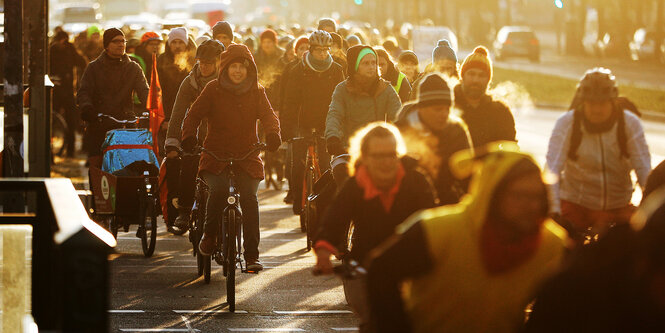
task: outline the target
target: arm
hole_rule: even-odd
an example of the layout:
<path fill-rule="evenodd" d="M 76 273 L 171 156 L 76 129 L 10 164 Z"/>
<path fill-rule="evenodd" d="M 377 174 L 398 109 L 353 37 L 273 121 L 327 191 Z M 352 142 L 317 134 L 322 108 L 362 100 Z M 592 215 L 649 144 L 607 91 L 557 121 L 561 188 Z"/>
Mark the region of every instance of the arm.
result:
<path fill-rule="evenodd" d="M 187 79 L 185 79 L 181 84 L 176 98 L 168 128 L 167 133 L 166 141 L 165 145 L 178 148 L 180 147 L 180 139 L 182 135 L 182 126 L 185 115 L 188 109 L 196 99 L 196 92 Z"/>
<path fill-rule="evenodd" d="M 77 100 L 79 108 L 84 109 L 89 107 L 93 107 L 93 93 L 95 90 L 95 81 L 93 75 L 94 68 L 94 64 L 90 63 L 86 68 L 82 76 L 78 92 L 77 93 Z"/>
<path fill-rule="evenodd" d="M 403 80 L 399 95 L 400 99 L 402 103 L 409 101 L 412 91 L 412 87 L 407 77 L 406 79 L 406 76 Z"/>
<path fill-rule="evenodd" d="M 400 98 L 392 86 L 388 86 L 390 87 L 385 90 L 388 95 L 386 106 L 386 120 L 391 123 L 395 121 L 398 113 L 402 106 Z"/>
<path fill-rule="evenodd" d="M 640 121 L 636 116 L 632 114 L 626 115 L 627 144 L 631 165 L 636 173 L 639 185 L 643 190 L 645 189 L 648 176 L 651 171 L 651 157 L 645 137 L 644 131 Z"/>
<path fill-rule="evenodd" d="M 279 135 L 280 131 L 280 124 L 274 111 L 269 101 L 264 89 L 260 89 L 259 96 L 259 104 L 258 117 L 261 123 L 266 134 L 273 133 Z"/>
<path fill-rule="evenodd" d="M 194 102 L 185 116 L 182 126 L 182 134 L 180 142 L 183 142 L 187 139 L 192 138 L 196 138 L 198 128 L 203 118 L 206 118 L 212 107 L 212 99 L 215 98 L 215 91 L 216 89 L 212 84 L 207 85 L 199 96 Z"/>
<path fill-rule="evenodd" d="M 145 109 L 147 103 L 147 99 L 149 91 L 149 87 L 144 74 L 140 66 L 136 63 L 132 61 L 131 64 L 133 66 L 134 76 L 134 90 L 140 102 L 142 107 Z"/>
<path fill-rule="evenodd" d="M 326 120 L 325 138 L 328 139 L 334 137 L 341 139 L 345 138 L 344 131 L 344 121 L 346 114 L 346 106 L 343 97 L 345 88 L 342 83 L 338 84 L 333 93 Z"/>
<path fill-rule="evenodd" d="M 411 326 L 402 299 L 400 289 L 401 283 L 406 280 L 419 277 L 428 273 L 432 270 L 433 263 L 424 230 L 420 222 L 417 222 L 403 233 L 393 236 L 371 252 L 367 278 L 368 300 L 371 311 L 371 319 L 378 332 L 411 332 Z"/>
<path fill-rule="evenodd" d="M 507 106 L 500 102 L 495 102 L 501 110 L 500 109 L 501 118 L 500 122 L 496 127 L 498 131 L 498 140 L 516 141 L 516 134 L 514 117 L 511 111 Z"/>
<path fill-rule="evenodd" d="M 568 153 L 571 126 L 572 124 L 572 111 L 569 111 L 570 113 L 565 114 L 558 119 L 553 130 L 549 140 L 548 149 L 546 156 L 546 165 L 545 172 L 549 173 L 557 178 L 550 186 L 551 204 L 550 211 L 552 213 L 560 213 L 560 208 L 559 189 L 560 179 Z"/>
<path fill-rule="evenodd" d="M 280 117 L 282 129 L 282 133 L 285 139 L 291 139 L 296 135 L 296 131 L 298 119 L 298 114 L 302 99 L 302 91 L 298 86 L 298 79 L 300 76 L 296 66 L 286 77 L 286 82 L 284 90 L 283 106 L 280 112 Z"/>

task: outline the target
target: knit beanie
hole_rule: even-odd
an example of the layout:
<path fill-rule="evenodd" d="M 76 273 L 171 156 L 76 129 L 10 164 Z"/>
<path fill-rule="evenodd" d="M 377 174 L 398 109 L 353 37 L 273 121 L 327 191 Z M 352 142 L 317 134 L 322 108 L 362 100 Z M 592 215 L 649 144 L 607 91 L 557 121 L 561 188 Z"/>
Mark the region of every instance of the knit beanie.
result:
<path fill-rule="evenodd" d="M 100 33 L 100 30 L 98 26 L 96 25 L 91 25 L 86 31 L 87 38 L 89 38 L 95 33 Z"/>
<path fill-rule="evenodd" d="M 463 77 L 466 71 L 470 69 L 475 68 L 483 70 L 487 72 L 491 81 L 493 73 L 492 64 L 491 60 L 489 57 L 489 51 L 483 46 L 477 46 L 471 54 L 467 56 L 462 65 L 461 70 L 461 76 Z"/>
<path fill-rule="evenodd" d="M 103 36 L 103 43 L 104 49 L 108 48 L 108 46 L 113 39 L 118 36 L 123 36 L 124 38 L 124 34 L 120 29 L 114 28 L 110 28 L 106 30 L 105 29 Z"/>
<path fill-rule="evenodd" d="M 398 62 L 401 62 L 410 61 L 416 64 L 416 65 L 420 64 L 417 56 L 414 51 L 409 50 L 405 50 L 400 54 L 398 58 Z"/>
<path fill-rule="evenodd" d="M 232 38 L 233 38 L 233 30 L 230 24 L 226 21 L 219 21 L 213 26 L 212 30 L 212 34 L 213 38 L 218 35 L 220 34 L 224 34 Z"/>
<path fill-rule="evenodd" d="M 434 73 L 425 77 L 419 85 L 418 106 L 422 107 L 441 104 L 447 104 L 452 105 L 452 95 L 451 90 L 447 83 L 440 75 Z"/>
<path fill-rule="evenodd" d="M 355 35 L 349 35 L 347 38 L 347 42 L 352 46 L 356 46 L 361 44 L 361 41 L 359 37 Z"/>
<path fill-rule="evenodd" d="M 141 38 L 141 42 L 142 44 L 153 40 L 162 41 L 161 37 L 156 33 L 151 31 L 144 33 Z"/>
<path fill-rule="evenodd" d="M 275 42 L 276 44 L 277 40 L 277 34 L 274 30 L 270 29 L 267 29 L 260 34 L 260 41 L 262 41 L 265 39 L 269 39 Z"/>
<path fill-rule="evenodd" d="M 372 53 L 376 56 L 376 52 L 372 47 L 365 45 L 357 45 L 350 48 L 347 53 L 347 72 L 350 77 L 357 72 L 356 66 L 361 58 L 368 54 Z M 368 49 L 368 52 L 363 50 Z"/>
<path fill-rule="evenodd" d="M 450 42 L 446 39 L 442 39 L 438 41 L 437 45 L 434 49 L 432 55 L 432 63 L 435 63 L 439 61 L 448 59 L 455 62 L 459 61 L 455 52 L 452 48 Z"/>
<path fill-rule="evenodd" d="M 298 51 L 297 50 L 301 44 L 302 45 L 304 43 L 308 43 L 309 45 L 309 41 L 307 37 L 308 36 L 302 36 L 298 38 L 295 43 L 294 50 Z"/>
<path fill-rule="evenodd" d="M 327 30 L 324 28 L 332 28 L 335 33 L 337 30 L 337 25 L 335 21 L 331 18 L 323 18 L 319 20 L 318 25 L 318 29 L 316 30 Z"/>
<path fill-rule="evenodd" d="M 168 35 L 168 44 L 175 40 L 180 40 L 187 45 L 189 40 L 188 39 L 188 32 L 186 28 L 184 27 L 178 27 L 171 30 Z"/>

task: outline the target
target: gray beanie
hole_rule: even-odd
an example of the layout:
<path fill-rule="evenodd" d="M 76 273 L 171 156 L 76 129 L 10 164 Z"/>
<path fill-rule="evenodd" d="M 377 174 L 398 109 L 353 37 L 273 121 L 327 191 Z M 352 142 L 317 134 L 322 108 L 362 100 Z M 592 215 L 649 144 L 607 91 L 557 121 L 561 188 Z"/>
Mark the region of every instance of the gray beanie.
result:
<path fill-rule="evenodd" d="M 432 63 L 436 63 L 438 61 L 446 59 L 452 60 L 456 63 L 458 60 L 455 52 L 452 48 L 449 41 L 446 39 L 442 39 L 438 41 L 437 45 L 434 49 L 432 55 Z"/>

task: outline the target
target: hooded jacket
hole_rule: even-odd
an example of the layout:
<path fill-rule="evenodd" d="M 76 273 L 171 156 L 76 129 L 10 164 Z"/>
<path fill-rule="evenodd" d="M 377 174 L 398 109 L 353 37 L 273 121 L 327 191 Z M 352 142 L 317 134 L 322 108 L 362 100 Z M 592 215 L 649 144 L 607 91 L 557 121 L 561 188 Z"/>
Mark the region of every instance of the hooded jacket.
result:
<path fill-rule="evenodd" d="M 397 228 L 398 236 L 382 245 L 382 251 L 374 254 L 374 259 L 369 266 L 368 279 L 369 300 L 373 317 L 378 324 L 378 332 L 516 332 L 524 320 L 524 309 L 534 297 L 537 287 L 560 267 L 564 251 L 564 230 L 548 218 L 539 230 L 540 242 L 528 258 L 507 271 L 491 274 L 485 266 L 481 251 L 481 233 L 489 217 L 491 206 L 498 188 L 504 184 L 504 180 L 513 167 L 525 160 L 535 163 L 528 155 L 516 152 L 502 151 L 485 156 L 480 164 L 470 159 L 458 159 L 454 169 L 459 175 L 473 173 L 469 194 L 458 204 L 430 209 L 414 215 Z M 400 299 L 399 284 L 404 280 L 404 304 Z"/>
<path fill-rule="evenodd" d="M 283 135 L 288 138 L 292 138 L 298 135 L 304 135 L 306 130 L 314 128 L 319 133 L 323 133 L 325 129 L 326 117 L 335 87 L 344 80 L 343 68 L 338 64 L 333 62 L 330 68 L 323 72 L 316 72 L 307 65 L 303 57 L 289 72 L 285 88 L 283 107 L 280 115 L 282 122 Z"/>
<path fill-rule="evenodd" d="M 259 142 L 257 131 L 257 123 L 259 119 L 266 134 L 274 133 L 278 135 L 280 131 L 279 122 L 265 94 L 265 90 L 258 82 L 256 65 L 250 51 L 245 45 L 234 44 L 221 54 L 220 72 L 217 79 L 211 81 L 203 90 L 184 118 L 182 139 L 192 138 L 196 136 L 197 128 L 204 118 L 208 120 L 207 136 L 204 142 L 203 146 L 221 158 L 232 156 L 240 157 L 249 151 L 255 143 Z M 238 58 L 242 58 L 249 65 L 246 81 L 237 85 L 233 85 L 226 75 L 226 71 L 231 63 Z M 253 178 L 262 179 L 264 175 L 262 162 L 258 153 L 237 164 Z M 205 170 L 219 175 L 229 164 L 219 162 L 208 154 L 202 153 L 199 170 Z"/>
<path fill-rule="evenodd" d="M 190 73 L 183 81 L 178 91 L 174 105 L 167 133 L 166 146 L 180 147 L 180 139 L 182 135 L 182 123 L 188 110 L 206 86 L 212 79 L 202 77 L 199 69 L 199 65 L 196 64 Z M 202 133 L 199 133 L 199 142 L 206 136 Z M 204 132 L 207 128 L 202 128 Z"/>

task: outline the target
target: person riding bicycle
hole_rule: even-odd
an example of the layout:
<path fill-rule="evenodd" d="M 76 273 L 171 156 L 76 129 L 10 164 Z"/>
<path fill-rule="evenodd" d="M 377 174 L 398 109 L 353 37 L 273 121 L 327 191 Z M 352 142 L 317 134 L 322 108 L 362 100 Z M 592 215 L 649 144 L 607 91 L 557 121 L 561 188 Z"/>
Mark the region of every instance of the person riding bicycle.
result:
<path fill-rule="evenodd" d="M 307 137 L 314 129 L 319 137 L 324 135 L 326 118 L 335 87 L 345 79 L 341 66 L 333 61 L 330 51 L 332 43 L 332 38 L 328 32 L 320 30 L 312 33 L 309 37 L 309 51 L 304 54 L 301 61 L 296 64 L 290 72 L 286 83 L 284 101 L 280 116 L 284 140 L 292 139 L 296 137 Z M 302 188 L 307 146 L 307 142 L 294 142 L 292 146 L 292 173 L 290 179 L 290 190 L 296 199 L 300 198 Z M 325 152 L 325 141 L 318 140 L 318 148 L 319 165 L 325 170 L 331 158 Z M 293 212 L 300 215 L 302 200 L 293 200 Z"/>
<path fill-rule="evenodd" d="M 400 98 L 401 102 L 404 103 L 408 101 L 412 93 L 412 86 L 405 74 L 398 70 L 396 64 L 393 62 L 392 57 L 384 48 L 377 48 L 376 50 L 378 57 L 378 61 L 381 74 L 381 77 L 391 83 L 392 86 L 395 90 Z"/>
<path fill-rule="evenodd" d="M 434 206 L 434 199 L 431 187 L 424 175 L 416 170 L 417 162 L 405 157 L 406 147 L 398 129 L 394 125 L 375 121 L 359 131 L 351 141 L 352 169 L 352 176 L 346 180 L 323 217 L 321 227 L 315 239 L 315 250 L 317 261 L 315 269 L 324 274 L 331 274 L 333 270 L 331 259 L 332 255 L 340 256 L 346 251 L 349 225 L 353 221 L 354 229 L 351 251 L 343 259 L 348 260 L 355 260 L 362 265 L 370 252 L 395 232 L 395 227 L 416 211 Z M 356 279 L 344 279 L 344 289 L 347 302 L 360 319 L 360 332 L 371 332 L 366 296 L 366 284 L 363 278 Z"/>
<path fill-rule="evenodd" d="M 452 173 L 449 166 L 449 161 L 453 154 L 459 151 L 470 149 L 471 141 L 466 125 L 462 120 L 450 114 L 452 103 L 452 92 L 445 79 L 438 74 L 434 73 L 426 76 L 422 81 L 418 89 L 419 95 L 416 103 L 405 104 L 395 123 L 405 138 L 410 155 L 416 153 L 420 166 L 427 172 L 435 186 L 439 205 L 445 205 L 458 203 L 462 195 L 468 191 L 468 179 L 464 180 L 456 178 Z"/>
<path fill-rule="evenodd" d="M 140 66 L 129 59 L 125 52 L 125 46 L 126 40 L 123 32 L 115 27 L 105 30 L 103 38 L 104 50 L 101 55 L 87 66 L 83 74 L 77 96 L 78 105 L 81 112 L 81 118 L 88 123 L 85 132 L 83 142 L 83 149 L 88 153 L 88 164 L 92 166 L 101 167 L 102 161 L 102 154 L 101 147 L 107 131 L 120 127 L 121 125 L 99 119 L 98 114 L 108 115 L 118 119 L 130 119 L 144 112 L 149 88 Z M 143 106 L 138 110 L 134 110 L 133 96 L 135 92 Z"/>
<path fill-rule="evenodd" d="M 327 151 L 332 156 L 342 155 L 346 153 L 347 141 L 357 130 L 372 122 L 379 121 L 393 122 L 402 105 L 399 97 L 390 84 L 379 77 L 377 54 L 372 47 L 364 45 L 357 45 L 348 49 L 347 58 L 347 68 L 348 78 L 344 81 L 337 85 L 333 93 L 326 120 L 325 134 Z M 341 164 L 332 171 L 339 185 L 348 175 L 347 164 Z"/>
<path fill-rule="evenodd" d="M 562 218 L 561 222 L 571 229 L 574 235 L 593 227 L 606 228 L 615 222 L 628 220 L 634 210 L 631 200 L 634 189 L 630 171 L 635 170 L 639 186 L 644 189 L 651 167 L 651 158 L 642 125 L 637 115 L 630 111 L 620 108 L 616 100 L 618 93 L 615 77 L 608 69 L 595 68 L 586 72 L 579 84 L 581 102 L 578 106 L 559 117 L 552 132 L 549 142 L 547 156 L 547 165 L 551 173 L 557 176 L 558 180 L 553 186 L 552 213 Z"/>
<path fill-rule="evenodd" d="M 372 320 L 378 332 L 516 332 L 524 321 L 524 309 L 533 299 L 537 287 L 558 270 L 562 263 L 565 251 L 565 231 L 547 217 L 548 195 L 540 169 L 531 156 L 517 152 L 517 147 L 499 150 L 494 146 L 483 152 L 463 151 L 454 156 L 455 172 L 461 175 L 473 174 L 469 193 L 459 204 L 426 210 L 414 215 L 397 228 L 399 232 L 380 245 L 372 254 L 367 267 L 368 296 Z M 502 142 L 503 147 L 511 146 L 509 142 Z"/>
<path fill-rule="evenodd" d="M 265 94 L 265 89 L 258 83 L 256 63 L 246 45 L 232 44 L 221 54 L 219 76 L 207 85 L 193 104 L 185 117 L 182 132 L 182 147 L 185 152 L 193 152 L 197 143 L 196 137 L 198 128 L 203 118 L 208 120 L 208 131 L 203 147 L 220 157 L 239 157 L 250 151 L 258 141 L 257 123 L 259 119 L 266 134 L 268 150 L 276 151 L 281 143 L 279 122 Z M 237 163 L 238 170 L 234 170 L 237 177 L 237 188 L 240 194 L 240 203 L 243 214 L 243 229 L 245 256 L 247 270 L 260 271 L 263 267 L 259 261 L 259 212 L 257 192 L 259 184 L 264 175 L 262 162 L 257 151 L 254 156 Z M 204 255 L 210 255 L 214 250 L 218 224 L 221 220 L 225 199 L 228 193 L 227 164 L 219 162 L 212 156 L 202 152 L 199 167 L 199 174 L 207 184 L 210 192 L 206 210 L 206 217 L 203 236 L 199 244 L 199 251 Z"/>
<path fill-rule="evenodd" d="M 178 197 L 178 216 L 175 220 L 175 226 L 182 229 L 187 227 L 193 202 L 198 164 L 198 159 L 194 160 L 180 156 L 181 146 L 180 140 L 182 135 L 182 123 L 188 110 L 209 82 L 217 78 L 219 70 L 220 56 L 224 49 L 223 44 L 215 40 L 209 40 L 204 42 L 197 48 L 196 58 L 197 62 L 190 73 L 183 81 L 178 91 L 169 124 L 165 143 L 167 175 L 170 196 Z M 201 144 L 205 136 L 205 123 L 199 128 L 198 139 Z"/>

